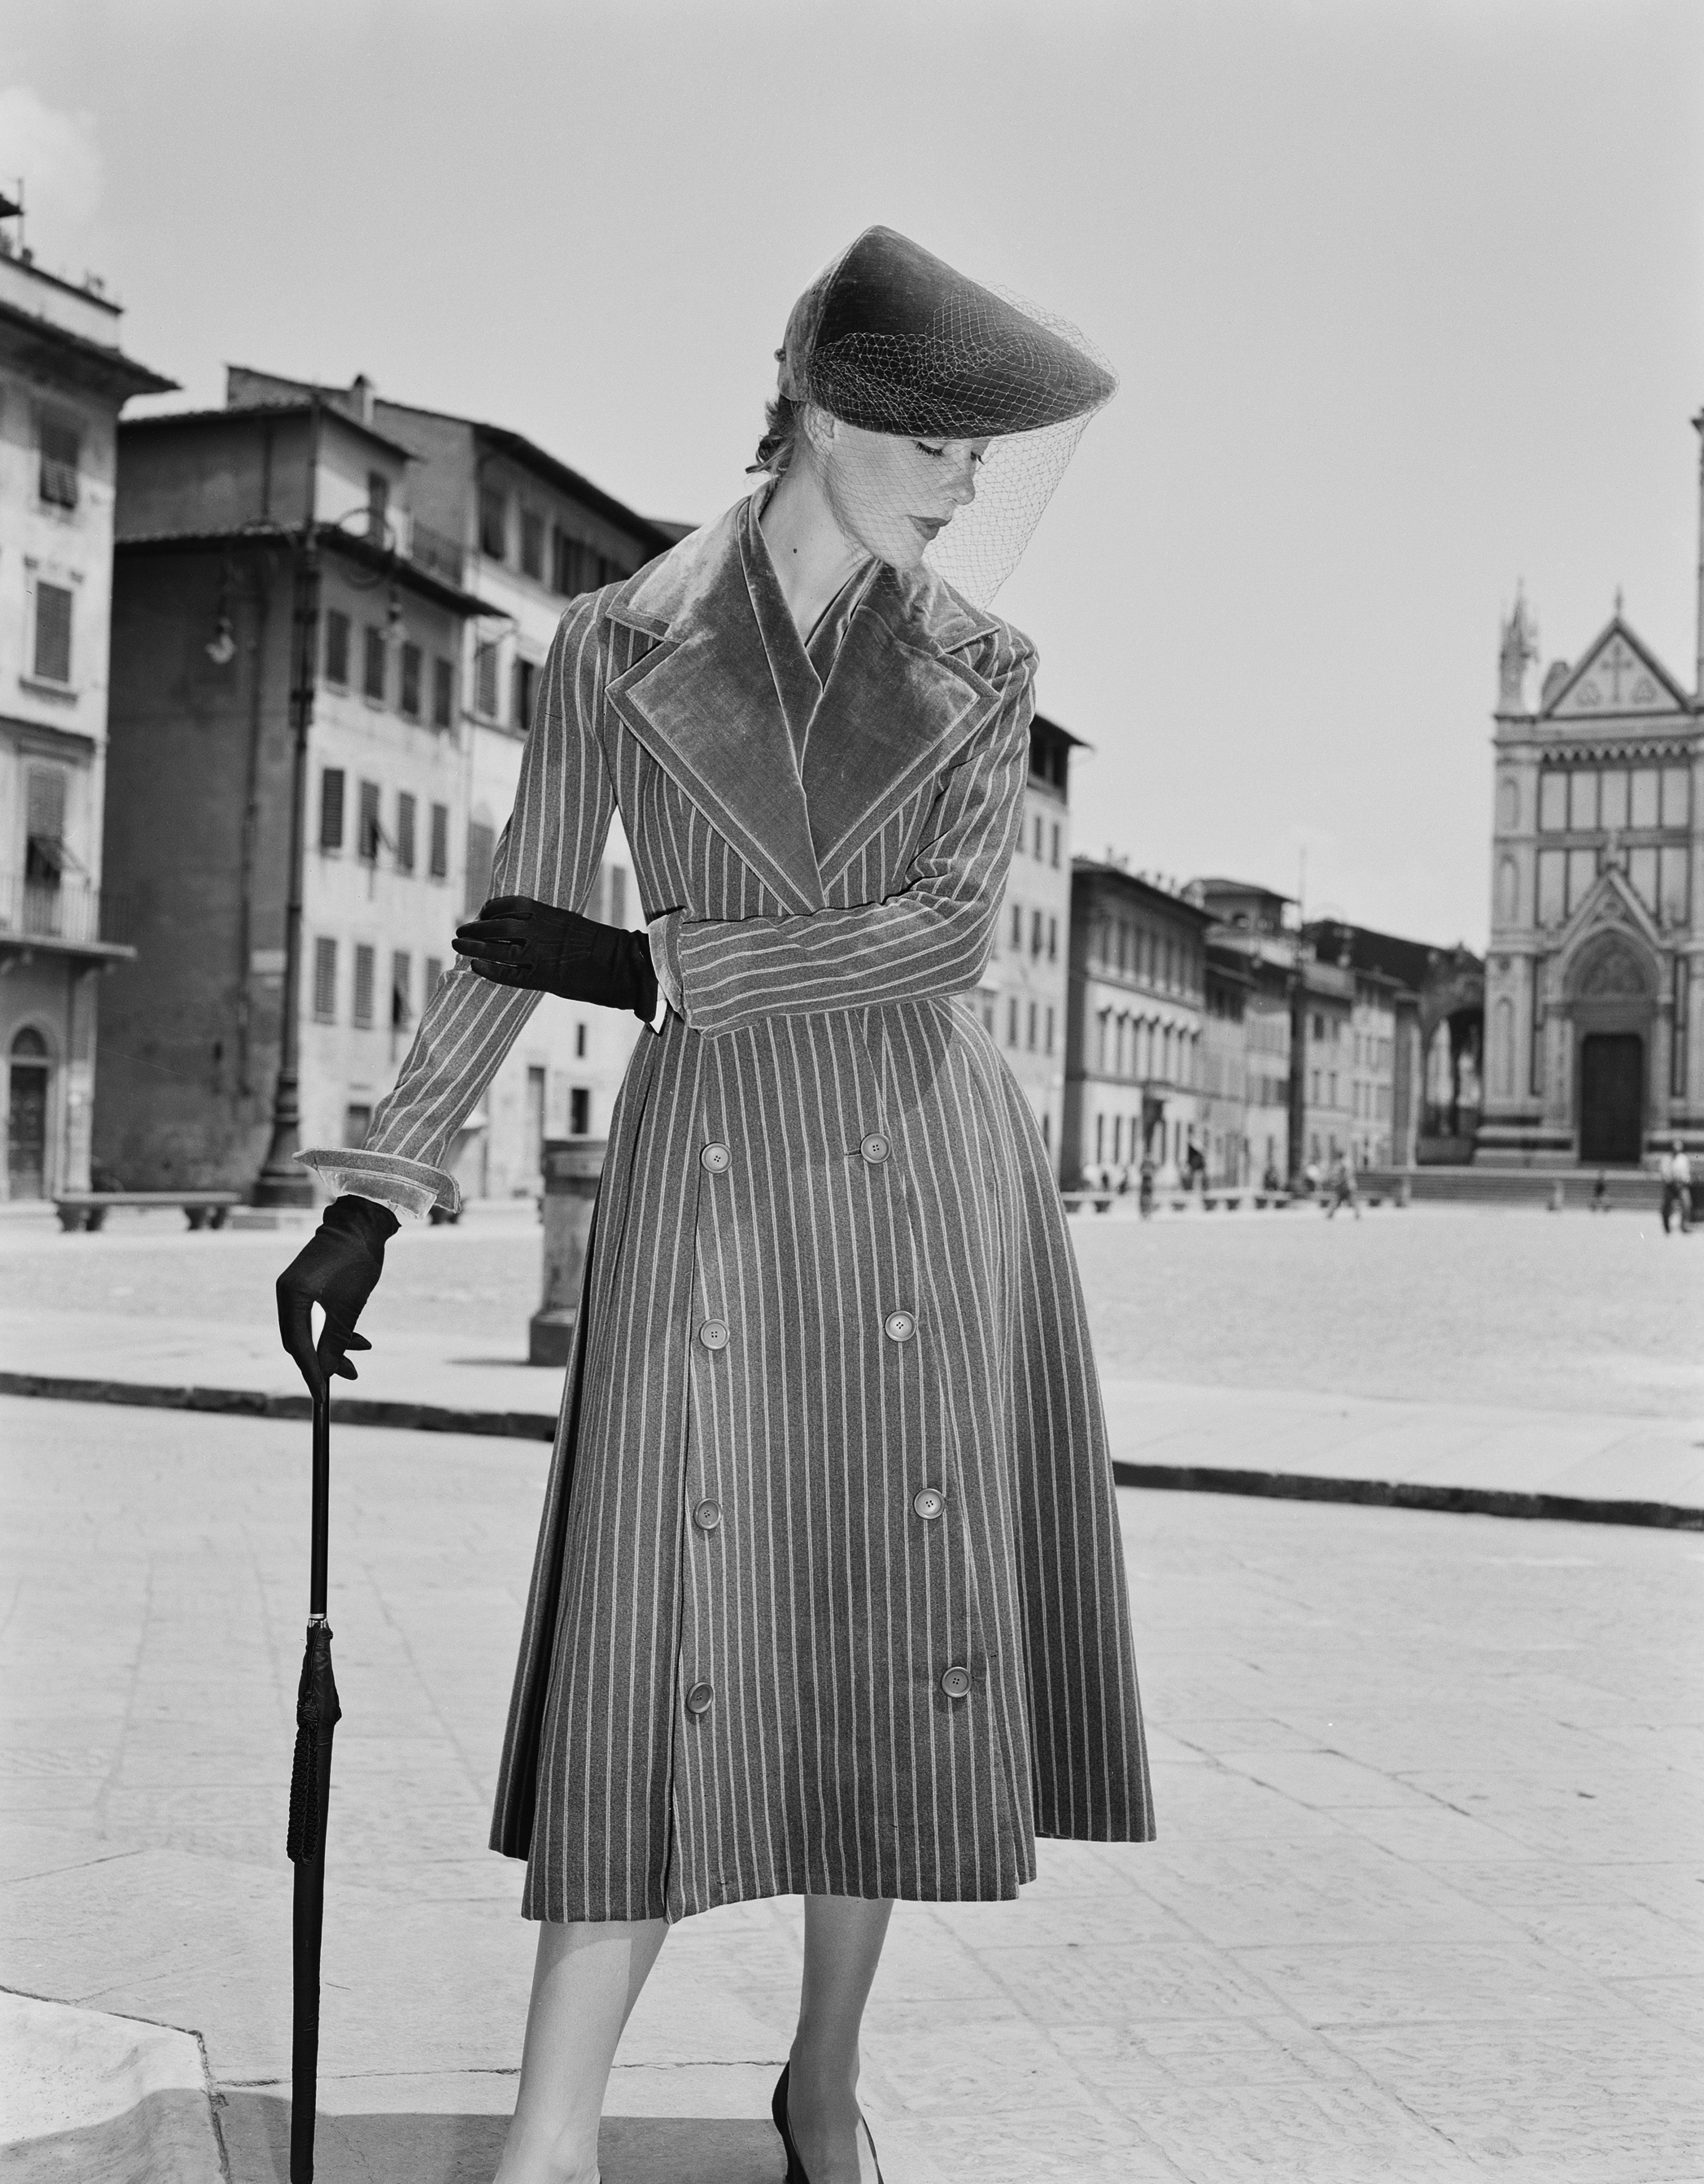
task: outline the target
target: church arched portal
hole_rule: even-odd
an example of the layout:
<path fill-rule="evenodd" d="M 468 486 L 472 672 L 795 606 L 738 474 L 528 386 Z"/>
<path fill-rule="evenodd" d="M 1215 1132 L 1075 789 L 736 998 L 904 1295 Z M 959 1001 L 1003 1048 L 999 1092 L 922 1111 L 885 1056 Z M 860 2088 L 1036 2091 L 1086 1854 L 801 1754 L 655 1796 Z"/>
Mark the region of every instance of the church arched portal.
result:
<path fill-rule="evenodd" d="M 1657 998 L 1657 969 L 1632 934 L 1613 932 L 1595 936 L 1570 965 L 1566 988 L 1577 1041 L 1577 1117 L 1579 1157 L 1586 1165 L 1637 1164 L 1642 1156 L 1650 1084 L 1651 1038 Z"/>

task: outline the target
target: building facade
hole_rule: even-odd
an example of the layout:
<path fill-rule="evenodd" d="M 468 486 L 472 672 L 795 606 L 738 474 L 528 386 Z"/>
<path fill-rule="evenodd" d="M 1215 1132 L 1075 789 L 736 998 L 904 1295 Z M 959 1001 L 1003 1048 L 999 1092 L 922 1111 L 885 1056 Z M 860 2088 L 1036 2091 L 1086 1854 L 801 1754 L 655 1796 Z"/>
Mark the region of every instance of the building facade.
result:
<path fill-rule="evenodd" d="M 1257 885 L 1218 877 L 1193 881 L 1189 892 L 1211 917 L 1208 938 L 1209 968 L 1239 980 L 1243 1115 L 1239 1126 L 1227 1112 L 1215 1127 L 1222 1139 L 1243 1140 L 1239 1173 L 1223 1150 L 1216 1173 L 1210 1154 L 1210 1178 L 1233 1184 L 1284 1184 L 1300 1171 L 1306 1157 L 1301 1087 L 1292 1078 L 1293 1026 L 1300 967 L 1308 953 L 1296 927 L 1292 899 Z M 1230 1038 L 1222 1017 L 1215 1043 L 1228 1048 Z"/>
<path fill-rule="evenodd" d="M 1549 1166 L 1632 1164 L 1654 1158 L 1676 1136 L 1704 1150 L 1704 727 L 1698 706 L 1618 611 L 1575 663 L 1554 662 L 1534 699 L 1528 687 L 1538 650 L 1525 604 L 1518 600 L 1502 636 L 1501 693 L 1495 727 L 1491 940 L 1485 981 L 1486 1076 L 1476 1159 L 1483 1163 Z"/>
<path fill-rule="evenodd" d="M 454 916 L 474 916 L 487 895 L 493 852 L 512 805 L 540 674 L 567 598 L 626 577 L 676 541 L 682 527 L 648 521 L 521 435 L 494 425 L 384 398 L 362 377 L 348 387 L 319 387 L 243 367 L 230 369 L 226 399 L 235 404 L 276 404 L 313 397 L 373 426 L 409 450 L 409 545 L 411 560 L 460 588 L 480 604 L 464 622 L 457 678 L 457 734 L 464 769 L 464 816 L 458 838 Z M 640 1026 L 615 1011 L 577 1007 L 546 997 L 536 1010 L 469 1123 L 455 1166 L 468 1195 L 508 1195 L 538 1189 L 543 1138 L 603 1134 Z M 587 915 L 622 927 L 643 924 L 627 845 L 617 816 Z"/>
<path fill-rule="evenodd" d="M 1069 788 L 1070 757 L 1081 740 L 1039 713 L 1031 724 L 1029 769 L 1022 820 L 988 964 L 977 989 L 966 1002 L 996 1040 L 1031 1106 L 1054 1167 L 1060 1174 L 1065 1102 L 1067 986 L 1072 903 Z"/>
<path fill-rule="evenodd" d="M 78 287 L 42 270 L 15 239 L 16 203 L 0 197 L 0 1047 L 6 1158 L 3 1191 L 8 1199 L 35 1199 L 91 1185 L 97 1001 L 106 970 L 129 959 L 120 902 L 103 884 L 103 831 L 109 721 L 109 647 L 117 420 L 125 401 L 173 385 L 125 355 L 119 347 L 120 309 L 92 279 Z"/>
<path fill-rule="evenodd" d="M 1153 1159 L 1160 1183 L 1170 1186 L 1186 1171 L 1189 1146 L 1199 1143 L 1205 1122 L 1203 1056 L 1207 935 L 1214 919 L 1199 904 L 1111 863 L 1078 858 L 1072 864 L 1062 1174 L 1066 1184 L 1139 1167 L 1144 1157 Z"/>

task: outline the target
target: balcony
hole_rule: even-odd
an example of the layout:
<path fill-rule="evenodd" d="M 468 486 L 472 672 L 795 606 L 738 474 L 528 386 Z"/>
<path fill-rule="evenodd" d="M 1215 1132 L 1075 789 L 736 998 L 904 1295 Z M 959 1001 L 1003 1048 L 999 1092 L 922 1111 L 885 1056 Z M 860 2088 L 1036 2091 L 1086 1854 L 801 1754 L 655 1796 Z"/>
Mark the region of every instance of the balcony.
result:
<path fill-rule="evenodd" d="M 57 883 L 23 876 L 0 874 L 0 951 L 8 954 L 40 948 L 48 952 L 103 957 L 131 956 L 135 952 L 125 938 L 131 922 L 128 902 L 82 882 L 63 878 Z"/>
<path fill-rule="evenodd" d="M 465 553 L 460 542 L 415 520 L 410 525 L 409 558 L 426 571 L 459 588 L 464 580 Z"/>

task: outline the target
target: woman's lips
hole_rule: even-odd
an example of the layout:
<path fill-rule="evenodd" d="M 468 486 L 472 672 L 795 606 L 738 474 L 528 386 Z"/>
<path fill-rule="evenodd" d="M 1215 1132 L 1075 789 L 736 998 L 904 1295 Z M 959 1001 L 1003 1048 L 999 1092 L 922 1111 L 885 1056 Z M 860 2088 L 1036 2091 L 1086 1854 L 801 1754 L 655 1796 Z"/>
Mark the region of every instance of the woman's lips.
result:
<path fill-rule="evenodd" d="M 926 518 L 922 517 L 912 517 L 912 521 L 916 526 L 932 538 L 938 534 L 950 521 L 950 517 Z"/>

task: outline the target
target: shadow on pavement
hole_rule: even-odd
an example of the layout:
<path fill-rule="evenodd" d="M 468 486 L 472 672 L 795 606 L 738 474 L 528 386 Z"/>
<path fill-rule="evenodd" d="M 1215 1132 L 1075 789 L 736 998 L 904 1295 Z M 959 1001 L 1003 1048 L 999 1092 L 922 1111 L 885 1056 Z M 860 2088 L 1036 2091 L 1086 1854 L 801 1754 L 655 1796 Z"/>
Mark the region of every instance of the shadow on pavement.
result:
<path fill-rule="evenodd" d="M 315 2184 L 491 2184 L 509 2125 L 504 2115 L 444 2113 L 320 2114 L 315 2131 Z M 783 2177 L 784 2164 L 777 2135 L 767 2119 L 615 2118 L 604 2119 L 599 2147 L 603 2184 L 761 2184 Z M 288 2184 L 289 2103 L 281 2097 L 226 2090 L 220 2114 L 233 2184 Z"/>

